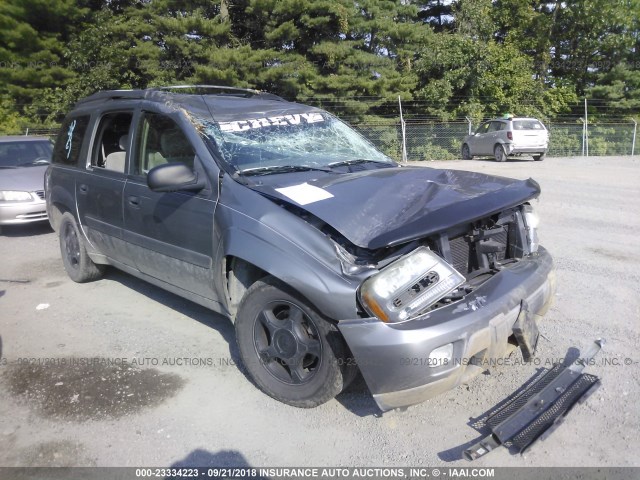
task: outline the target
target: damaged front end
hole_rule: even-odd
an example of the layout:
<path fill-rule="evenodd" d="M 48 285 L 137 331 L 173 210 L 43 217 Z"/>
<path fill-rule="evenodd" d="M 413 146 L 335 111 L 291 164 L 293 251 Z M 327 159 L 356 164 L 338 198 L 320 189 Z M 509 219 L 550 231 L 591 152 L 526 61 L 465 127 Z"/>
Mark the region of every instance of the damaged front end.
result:
<path fill-rule="evenodd" d="M 537 318 L 547 311 L 555 290 L 555 276 L 552 259 L 546 250 L 538 245 L 537 218 L 529 204 L 523 204 L 409 243 L 376 264 L 377 272 L 364 281 L 358 292 L 363 318 L 341 321 L 338 325 L 377 403 L 383 411 L 415 404 L 452 388 L 486 369 L 487 364 L 510 353 L 516 344 L 521 347 L 526 361 L 532 356 L 537 340 Z"/>

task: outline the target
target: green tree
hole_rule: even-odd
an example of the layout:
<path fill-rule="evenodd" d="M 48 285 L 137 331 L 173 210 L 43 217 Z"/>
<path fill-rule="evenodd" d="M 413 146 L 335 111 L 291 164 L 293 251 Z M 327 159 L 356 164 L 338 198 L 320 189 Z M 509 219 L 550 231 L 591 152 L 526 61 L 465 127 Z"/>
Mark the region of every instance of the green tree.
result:
<path fill-rule="evenodd" d="M 258 88 L 266 87 L 279 94 L 305 101 L 311 101 L 320 96 L 327 102 L 339 97 L 368 96 L 380 97 L 380 101 L 367 104 L 360 102 L 343 102 L 344 113 L 352 116 L 373 113 L 390 99 L 400 94 L 409 98 L 417 80 L 413 67 L 416 45 L 427 31 L 417 18 L 417 8 L 407 2 L 382 0 L 364 0 L 356 4 L 347 0 L 320 1 L 302 0 L 249 0 L 237 3 L 232 13 L 233 30 L 237 38 L 245 39 L 253 50 L 266 50 L 270 60 L 255 77 Z"/>
<path fill-rule="evenodd" d="M 417 67 L 421 80 L 418 95 L 427 102 L 427 113 L 444 118 L 468 115 L 477 119 L 509 112 L 525 115 L 552 116 L 566 109 L 575 99 L 572 88 L 557 85 L 551 86 L 535 76 L 531 57 L 521 50 L 522 45 L 510 40 L 513 25 L 504 23 L 490 0 L 461 0 L 453 7 L 455 31 L 429 37 L 423 45 Z M 536 14 L 527 7 L 513 13 L 516 18 L 535 18 Z M 502 9 L 513 2 L 499 2 Z"/>
<path fill-rule="evenodd" d="M 59 118 L 77 99 L 99 90 L 125 88 L 145 88 L 149 86 L 182 83 L 191 83 L 199 65 L 209 62 L 210 51 L 227 45 L 230 40 L 230 24 L 220 18 L 220 6 L 204 0 L 199 1 L 181 2 L 170 0 L 156 0 L 145 3 L 131 2 L 127 4 L 123 1 L 111 8 L 105 8 L 95 11 L 83 30 L 77 33 L 64 50 L 64 55 L 76 76 L 64 85 L 52 85 L 42 90 L 39 100 L 50 107 L 50 119 Z"/>
<path fill-rule="evenodd" d="M 4 0 L 0 5 L 0 93 L 6 102 L 13 103 L 12 110 L 19 114 L 24 114 L 28 109 L 34 121 L 40 121 L 46 116 L 46 112 L 33 106 L 33 102 L 43 89 L 53 85 L 66 85 L 75 77 L 74 73 L 67 65 L 64 57 L 65 43 L 69 41 L 77 30 L 88 10 L 78 5 L 72 0 Z"/>
<path fill-rule="evenodd" d="M 635 43 L 637 49 L 638 23 L 640 16 L 640 8 L 638 0 L 570 0 L 563 3 L 557 14 L 557 20 L 553 27 L 553 52 L 551 70 L 554 77 L 566 81 L 575 86 L 577 93 L 581 96 L 591 87 L 595 85 L 597 79 L 617 65 L 628 60 L 629 52 Z"/>

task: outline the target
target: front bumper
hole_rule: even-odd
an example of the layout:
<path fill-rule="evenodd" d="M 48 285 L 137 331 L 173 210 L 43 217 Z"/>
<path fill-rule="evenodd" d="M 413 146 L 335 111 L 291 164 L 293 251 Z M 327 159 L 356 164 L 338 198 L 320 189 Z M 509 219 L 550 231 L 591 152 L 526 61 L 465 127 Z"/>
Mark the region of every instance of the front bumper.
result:
<path fill-rule="evenodd" d="M 386 324 L 375 318 L 369 318 L 340 321 L 338 326 L 348 345 L 378 406 L 384 411 L 418 403 L 453 388 L 483 371 L 491 360 L 504 357 L 510 349 L 508 340 L 521 309 L 522 300 L 526 301 L 532 314 L 543 315 L 549 306 L 555 291 L 555 272 L 551 255 L 541 246 L 537 253 L 499 272 L 462 300 L 446 307 L 438 309 L 418 318 L 400 324 Z M 445 365 L 429 367 L 429 355 L 433 350 L 449 343 L 453 343 L 453 360 Z"/>
<path fill-rule="evenodd" d="M 47 220 L 48 217 L 46 209 L 46 204 L 44 200 L 35 200 L 31 202 L 0 203 L 0 225 L 5 225 L 22 224 Z"/>

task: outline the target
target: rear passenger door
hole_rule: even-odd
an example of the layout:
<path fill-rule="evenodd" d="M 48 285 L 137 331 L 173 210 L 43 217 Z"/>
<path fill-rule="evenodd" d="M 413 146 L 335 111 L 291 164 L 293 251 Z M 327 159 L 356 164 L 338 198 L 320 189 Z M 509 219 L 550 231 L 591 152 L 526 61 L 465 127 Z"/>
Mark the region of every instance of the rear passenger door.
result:
<path fill-rule="evenodd" d="M 504 132 L 506 129 L 506 123 L 499 121 L 491 121 L 486 138 L 487 138 L 486 147 L 488 151 L 485 153 L 489 154 L 493 154 L 495 145 L 499 143 L 505 143 L 507 140 L 506 135 Z"/>
<path fill-rule="evenodd" d="M 136 266 L 142 272 L 156 279 L 202 297 L 214 300 L 212 260 L 213 254 L 213 218 L 217 196 L 217 185 L 209 185 L 200 191 L 156 192 L 149 189 L 146 178 L 149 170 L 163 164 L 173 162 L 183 163 L 197 172 L 200 178 L 207 177 L 192 143 L 176 120 L 164 114 L 148 111 L 142 112 L 137 122 L 130 173 L 124 192 L 124 238 L 128 244 Z"/>
<path fill-rule="evenodd" d="M 122 198 L 125 182 L 125 172 L 128 156 L 129 137 L 134 115 L 133 110 L 101 111 L 94 125 L 92 141 L 84 170 L 80 169 L 76 182 L 76 198 L 80 223 L 90 243 L 100 252 L 116 262 L 131 266 L 132 262 L 122 238 L 123 219 Z"/>

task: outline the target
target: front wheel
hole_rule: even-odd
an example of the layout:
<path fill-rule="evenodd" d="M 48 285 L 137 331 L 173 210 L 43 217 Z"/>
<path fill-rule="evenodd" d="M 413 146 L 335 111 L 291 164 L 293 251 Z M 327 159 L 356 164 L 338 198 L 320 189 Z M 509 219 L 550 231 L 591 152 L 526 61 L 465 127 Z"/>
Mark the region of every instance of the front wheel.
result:
<path fill-rule="evenodd" d="M 65 270 L 71 279 L 76 282 L 81 283 L 96 280 L 103 275 L 105 267 L 102 265 L 97 265 L 89 258 L 81 238 L 74 216 L 70 213 L 66 212 L 61 219 L 59 230 L 60 249 Z"/>
<path fill-rule="evenodd" d="M 315 407 L 333 398 L 345 388 L 355 375 L 357 368 L 341 335 L 335 326 L 323 318 L 286 286 L 273 277 L 266 277 L 252 285 L 247 291 L 239 307 L 235 323 L 237 342 L 241 358 L 251 378 L 262 391 L 273 398 L 289 405 L 305 408 Z"/>
<path fill-rule="evenodd" d="M 505 152 L 504 147 L 499 144 L 494 147 L 494 152 L 495 160 L 498 162 L 503 162 L 507 160 L 507 156 Z"/>

